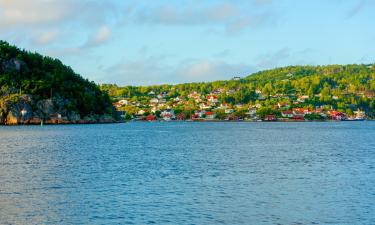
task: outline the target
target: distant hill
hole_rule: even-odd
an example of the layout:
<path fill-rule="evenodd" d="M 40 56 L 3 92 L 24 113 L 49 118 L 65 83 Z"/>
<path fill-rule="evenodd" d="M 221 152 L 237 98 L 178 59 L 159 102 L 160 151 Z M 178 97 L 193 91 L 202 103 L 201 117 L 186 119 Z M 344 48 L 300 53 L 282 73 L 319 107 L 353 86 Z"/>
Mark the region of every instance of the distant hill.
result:
<path fill-rule="evenodd" d="M 91 82 L 77 74 L 69 67 L 62 64 L 59 60 L 26 51 L 11 45 L 4 41 L 0 41 L 0 123 L 5 124 L 30 123 L 38 123 L 41 121 L 60 122 L 64 123 L 73 122 L 92 122 L 99 121 L 100 117 L 111 114 L 112 106 L 108 95 L 99 88 L 95 83 Z"/>
<path fill-rule="evenodd" d="M 352 65 L 303 66 L 291 66 L 262 71 L 255 73 L 243 78 L 236 77 L 231 80 L 200 83 L 190 83 L 174 85 L 162 85 L 135 87 L 131 86 L 119 87 L 115 85 L 102 85 L 101 88 L 109 93 L 111 97 L 115 99 L 124 98 L 138 103 L 138 108 L 142 108 L 146 110 L 151 107 L 149 101 L 158 94 L 164 93 L 167 107 L 178 108 L 182 110 L 195 109 L 199 109 L 199 104 L 189 100 L 189 94 L 196 92 L 204 96 L 211 95 L 215 95 L 220 104 L 239 105 L 253 106 L 258 103 L 263 107 L 276 108 L 276 105 L 281 102 L 287 102 L 290 108 L 295 107 L 313 108 L 322 107 L 336 109 L 349 115 L 358 109 L 364 110 L 369 117 L 375 117 L 375 68 L 374 64 L 365 64 L 357 65 Z M 173 103 L 173 98 L 178 97 L 185 100 L 184 105 L 177 105 Z M 212 107 L 210 110 L 214 110 L 219 108 Z M 150 95 L 150 93 L 155 93 L 155 95 Z"/>

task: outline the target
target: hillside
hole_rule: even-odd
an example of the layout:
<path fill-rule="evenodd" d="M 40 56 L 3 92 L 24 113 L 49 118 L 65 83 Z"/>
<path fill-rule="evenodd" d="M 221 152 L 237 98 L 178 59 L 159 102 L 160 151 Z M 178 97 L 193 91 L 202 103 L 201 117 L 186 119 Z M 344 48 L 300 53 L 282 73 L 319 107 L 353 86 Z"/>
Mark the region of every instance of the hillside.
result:
<path fill-rule="evenodd" d="M 69 67 L 62 64 L 59 60 L 26 51 L 10 45 L 6 42 L 0 40 L 0 124 L 36 123 L 44 122 L 57 123 L 86 122 L 96 122 L 105 117 L 109 120 L 109 117 L 103 115 L 111 114 L 112 106 L 108 95 L 99 88 L 95 83 L 91 82 L 77 74 Z"/>
<path fill-rule="evenodd" d="M 263 71 L 252 74 L 244 78 L 235 78 L 231 80 L 202 83 L 192 83 L 173 85 L 164 85 L 137 87 L 132 86 L 120 87 L 113 85 L 101 85 L 102 90 L 107 91 L 114 100 L 127 100 L 127 104 L 117 104 L 118 110 L 124 110 L 132 115 L 138 115 L 140 110 L 146 114 L 157 114 L 167 108 L 171 108 L 189 117 L 197 110 L 214 111 L 218 117 L 223 114 L 222 110 L 232 109 L 233 114 L 240 117 L 245 117 L 244 113 L 251 108 L 256 107 L 258 112 L 263 111 L 278 115 L 283 111 L 298 108 L 309 110 L 314 110 L 318 108 L 326 110 L 336 110 L 349 116 L 353 116 L 358 109 L 364 111 L 368 118 L 373 118 L 375 114 L 375 65 L 329 65 L 327 66 L 292 66 Z"/>

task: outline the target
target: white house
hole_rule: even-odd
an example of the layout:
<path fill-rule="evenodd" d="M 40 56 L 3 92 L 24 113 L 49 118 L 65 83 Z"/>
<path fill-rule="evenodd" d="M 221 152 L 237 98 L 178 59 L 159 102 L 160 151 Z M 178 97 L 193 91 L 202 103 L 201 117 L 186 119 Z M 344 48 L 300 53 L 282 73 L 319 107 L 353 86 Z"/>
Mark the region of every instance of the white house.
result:
<path fill-rule="evenodd" d="M 125 99 L 123 99 L 117 102 L 120 104 L 123 105 L 128 105 L 129 103 L 129 101 Z"/>
<path fill-rule="evenodd" d="M 174 111 L 172 109 L 168 109 L 163 111 L 162 111 L 160 115 L 163 119 L 163 120 L 167 121 L 174 120 L 176 118 L 175 115 Z"/>
<path fill-rule="evenodd" d="M 158 104 L 159 103 L 159 99 L 157 98 L 153 98 L 151 99 L 150 100 L 150 104 Z"/>

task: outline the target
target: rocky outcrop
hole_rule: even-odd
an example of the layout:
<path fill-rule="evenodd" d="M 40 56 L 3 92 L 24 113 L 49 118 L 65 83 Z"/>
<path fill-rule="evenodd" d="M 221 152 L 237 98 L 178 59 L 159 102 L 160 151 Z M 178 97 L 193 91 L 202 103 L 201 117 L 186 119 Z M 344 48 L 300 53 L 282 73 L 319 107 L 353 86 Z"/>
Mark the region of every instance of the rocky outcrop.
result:
<path fill-rule="evenodd" d="M 117 122 L 109 115 L 90 115 L 82 117 L 76 112 L 67 110 L 64 106 L 66 101 L 59 99 L 55 100 L 47 99 L 34 102 L 31 95 L 11 95 L 0 99 L 0 124 L 10 125 L 29 124 L 33 124 L 37 125 L 42 123 L 47 124 L 81 124 L 104 123 L 112 123 Z"/>
<path fill-rule="evenodd" d="M 7 125 L 14 125 L 22 123 L 27 123 L 27 121 L 31 119 L 33 116 L 32 103 L 33 105 L 32 99 L 30 95 L 24 95 L 20 96 L 14 95 L 6 98 L 3 98 L 0 102 L 0 122 Z"/>
<path fill-rule="evenodd" d="M 27 65 L 22 61 L 14 58 L 13 59 L 7 60 L 0 58 L 0 71 L 13 71 L 20 72 L 22 68 L 23 68 Z"/>

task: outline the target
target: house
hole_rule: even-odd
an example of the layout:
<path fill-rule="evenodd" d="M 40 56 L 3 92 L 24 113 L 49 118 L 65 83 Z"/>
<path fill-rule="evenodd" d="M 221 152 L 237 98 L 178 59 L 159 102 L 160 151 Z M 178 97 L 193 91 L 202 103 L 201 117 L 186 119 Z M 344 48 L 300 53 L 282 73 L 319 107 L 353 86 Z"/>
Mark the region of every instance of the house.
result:
<path fill-rule="evenodd" d="M 240 77 L 236 76 L 232 78 L 232 80 L 237 81 L 238 81 L 242 78 Z"/>
<path fill-rule="evenodd" d="M 346 119 L 346 115 L 345 114 L 338 111 L 333 110 L 329 110 L 331 111 L 328 111 L 328 113 L 332 120 L 342 120 Z"/>
<path fill-rule="evenodd" d="M 262 91 L 258 89 L 254 92 L 259 95 L 262 94 Z"/>
<path fill-rule="evenodd" d="M 140 115 L 144 115 L 145 113 L 145 111 L 141 109 L 142 110 L 139 110 L 137 114 Z"/>
<path fill-rule="evenodd" d="M 315 113 L 323 117 L 327 117 L 327 116 L 324 111 L 324 108 L 320 107 L 321 108 L 316 108 L 315 111 Z"/>
<path fill-rule="evenodd" d="M 294 108 L 293 110 L 293 114 L 296 116 L 302 115 L 303 116 L 307 114 L 311 114 L 312 112 L 311 110 L 302 108 Z"/>
<path fill-rule="evenodd" d="M 282 111 L 281 113 L 282 117 L 291 118 L 295 117 L 294 116 L 293 111 L 289 110 L 285 110 L 287 111 Z"/>
<path fill-rule="evenodd" d="M 159 99 L 157 98 L 153 98 L 151 99 L 150 100 L 150 104 L 158 104 L 159 103 Z"/>
<path fill-rule="evenodd" d="M 304 115 L 294 115 L 293 118 L 293 120 L 300 121 L 304 121 L 305 120 Z"/>
<path fill-rule="evenodd" d="M 200 109 L 204 110 L 202 109 L 211 109 L 211 106 L 204 103 L 202 103 L 199 105 Z"/>
<path fill-rule="evenodd" d="M 154 115 L 150 114 L 146 117 L 147 122 L 148 121 L 155 121 L 156 119 Z"/>
<path fill-rule="evenodd" d="M 219 88 L 215 90 L 210 94 L 219 95 L 222 93 L 224 93 L 224 89 L 223 88 Z"/>
<path fill-rule="evenodd" d="M 229 89 L 226 93 L 228 95 L 230 95 L 236 92 L 235 91 L 234 89 Z"/>
<path fill-rule="evenodd" d="M 339 100 L 339 97 L 334 95 L 333 97 L 332 95 L 332 99 L 335 100 Z"/>
<path fill-rule="evenodd" d="M 357 111 L 354 111 L 355 117 L 355 119 L 359 119 L 360 120 L 365 119 L 366 115 L 365 112 L 358 109 Z"/>
<path fill-rule="evenodd" d="M 275 115 L 266 115 L 264 119 L 264 121 L 276 121 L 277 119 Z"/>
<path fill-rule="evenodd" d="M 188 98 L 193 99 L 197 102 L 200 102 L 201 98 L 201 94 L 196 92 L 192 92 L 194 93 L 190 93 L 188 96 Z"/>
<path fill-rule="evenodd" d="M 181 113 L 177 115 L 176 118 L 178 120 L 185 120 L 185 115 Z"/>
<path fill-rule="evenodd" d="M 227 103 L 223 104 L 219 104 L 221 105 L 217 108 L 222 109 L 228 109 L 229 108 L 229 104 Z"/>
<path fill-rule="evenodd" d="M 303 103 L 310 98 L 309 97 L 308 95 L 304 95 L 302 96 L 298 96 L 297 101 L 301 103 Z"/>
<path fill-rule="evenodd" d="M 166 103 L 166 99 L 159 99 L 159 104 L 165 104 Z"/>
<path fill-rule="evenodd" d="M 160 99 L 165 98 L 169 95 L 168 94 L 167 92 L 163 92 L 159 94 L 158 93 L 157 98 L 159 98 Z"/>
<path fill-rule="evenodd" d="M 151 91 L 147 94 L 150 95 L 155 95 L 155 92 L 153 91 Z"/>
<path fill-rule="evenodd" d="M 128 105 L 129 103 L 130 102 L 126 99 L 123 99 L 117 102 L 120 104 L 123 105 Z"/>
<path fill-rule="evenodd" d="M 167 121 L 174 120 L 176 118 L 175 115 L 174 111 L 171 109 L 167 109 L 163 111 L 162 111 L 160 115 L 161 116 L 163 120 Z"/>
<path fill-rule="evenodd" d="M 255 117 L 256 116 L 256 112 L 257 108 L 253 107 L 250 107 L 248 113 L 246 113 L 252 117 Z"/>
<path fill-rule="evenodd" d="M 214 112 L 207 111 L 206 113 L 205 111 L 205 117 L 207 120 L 211 120 L 215 119 L 216 115 Z"/>
<path fill-rule="evenodd" d="M 203 116 L 204 116 L 206 111 L 204 110 L 196 110 L 192 116 L 192 118 L 203 118 Z"/>
<path fill-rule="evenodd" d="M 216 95 L 208 95 L 206 98 L 208 102 L 216 104 L 217 102 L 218 104 L 218 99 Z"/>
<path fill-rule="evenodd" d="M 122 107 L 122 104 L 121 104 L 117 102 L 113 103 L 113 105 L 116 109 Z"/>

